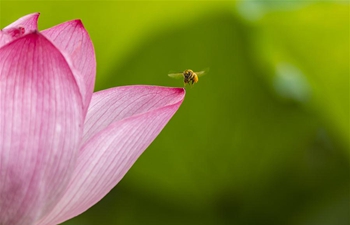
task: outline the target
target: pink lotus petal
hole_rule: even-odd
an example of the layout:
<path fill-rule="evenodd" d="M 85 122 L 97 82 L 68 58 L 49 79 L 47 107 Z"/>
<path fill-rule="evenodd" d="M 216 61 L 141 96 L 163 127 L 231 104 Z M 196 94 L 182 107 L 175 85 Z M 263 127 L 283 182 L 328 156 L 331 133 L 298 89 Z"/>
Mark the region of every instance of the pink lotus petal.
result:
<path fill-rule="evenodd" d="M 93 45 L 90 38 L 81 21 L 79 20 L 73 20 L 58 25 L 41 32 L 50 40 L 63 52 L 67 53 L 68 57 L 72 62 L 72 67 L 78 71 L 75 74 L 79 84 L 81 82 L 80 89 L 83 97 L 84 105 L 84 112 L 87 112 L 88 106 L 90 102 L 94 88 L 96 71 L 96 62 L 94 50 Z"/>
<path fill-rule="evenodd" d="M 0 31 L 0 48 L 4 45 L 12 41 L 17 38 L 34 31 L 37 30 L 37 22 L 39 15 L 39 13 L 33 13 L 20 18 Z"/>
<path fill-rule="evenodd" d="M 0 194 L 0 224 L 32 224 L 50 211 L 61 197 L 70 179 L 76 160 L 77 152 L 82 135 L 83 117 L 81 96 L 70 68 L 63 56 L 57 48 L 41 34 L 34 32 L 17 39 L 6 45 L 0 49 Z"/>
<path fill-rule="evenodd" d="M 97 92 L 93 94 L 93 99 L 89 107 L 88 115 L 85 121 L 83 143 L 85 143 L 88 139 L 114 122 L 134 115 L 139 114 L 159 108 L 165 105 L 172 104 L 181 101 L 184 96 L 182 95 L 183 89 L 175 88 L 169 88 L 153 86 L 133 85 L 135 86 L 125 86 L 113 88 Z"/>
<path fill-rule="evenodd" d="M 78 163 L 71 181 L 63 197 L 59 203 L 49 215 L 42 220 L 39 224 L 57 224 L 80 214 L 92 206 L 108 193 L 122 178 L 137 159 L 156 137 L 174 114 L 182 103 L 184 96 L 184 89 L 176 88 L 168 88 L 140 86 L 132 86 L 112 89 L 97 94 L 93 96 L 91 106 L 88 113 L 87 118 L 93 124 L 101 123 L 105 125 L 103 130 L 99 132 L 85 143 L 78 159 Z M 112 98 L 114 103 L 109 107 L 105 107 L 107 103 L 111 104 Z M 90 128 L 97 132 L 100 127 L 96 125 L 96 129 Z M 117 110 L 117 116 L 114 116 L 113 109 Z M 105 122 L 109 116 L 115 117 Z M 124 90 L 127 94 L 121 96 Z M 132 100 L 126 100 L 129 96 Z"/>

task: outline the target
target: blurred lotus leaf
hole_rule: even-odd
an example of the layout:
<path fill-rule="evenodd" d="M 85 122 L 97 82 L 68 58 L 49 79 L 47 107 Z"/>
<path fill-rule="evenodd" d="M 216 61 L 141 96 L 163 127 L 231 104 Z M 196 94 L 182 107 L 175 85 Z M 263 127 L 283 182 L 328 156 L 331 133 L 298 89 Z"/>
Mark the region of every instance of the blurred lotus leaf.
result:
<path fill-rule="evenodd" d="M 29 4 L 27 9 L 23 10 L 25 3 L 1 3 L 1 25 L 13 11 L 42 11 L 42 17 L 52 17 L 52 24 L 77 17 L 82 19 L 94 42 L 97 56 L 98 71 L 96 89 L 104 89 L 113 86 L 133 84 L 149 84 L 169 86 L 182 86 L 183 82 L 168 78 L 169 71 L 200 70 L 210 67 L 210 72 L 201 78 L 193 88 L 188 88 L 185 100 L 179 111 L 118 186 L 99 203 L 85 213 L 64 224 L 202 224 L 238 224 L 247 225 L 314 224 L 320 225 L 349 224 L 349 152 L 349 7 L 346 3 L 317 2 L 303 3 L 242 1 L 238 2 L 104 2 L 63 2 L 56 5 L 52 2 L 45 4 Z M 64 11 L 65 15 L 57 15 L 57 11 Z"/>

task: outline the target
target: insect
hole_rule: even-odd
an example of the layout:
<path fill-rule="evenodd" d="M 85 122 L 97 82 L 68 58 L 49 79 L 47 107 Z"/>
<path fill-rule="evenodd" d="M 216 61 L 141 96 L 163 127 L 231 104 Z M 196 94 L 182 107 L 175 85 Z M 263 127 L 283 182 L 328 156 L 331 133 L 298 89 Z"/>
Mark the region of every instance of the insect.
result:
<path fill-rule="evenodd" d="M 204 70 L 199 72 L 195 72 L 192 70 L 188 69 L 181 73 L 172 73 L 168 74 L 169 77 L 176 78 L 183 78 L 184 80 L 184 85 L 189 84 L 190 86 L 198 82 L 198 77 L 204 75 L 207 71 L 208 70 Z"/>

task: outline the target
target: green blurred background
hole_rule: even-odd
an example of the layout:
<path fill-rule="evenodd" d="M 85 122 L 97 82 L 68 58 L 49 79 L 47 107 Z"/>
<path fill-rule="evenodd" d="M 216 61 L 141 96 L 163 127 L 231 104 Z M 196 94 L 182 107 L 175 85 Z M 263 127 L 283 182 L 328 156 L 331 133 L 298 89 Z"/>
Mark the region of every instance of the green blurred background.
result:
<path fill-rule="evenodd" d="M 174 80 L 167 77 L 168 71 L 199 70 L 209 67 L 211 71 L 192 88 L 188 88 L 184 103 L 171 121 L 118 185 L 101 201 L 86 212 L 64 224 L 69 225 L 112 224 L 135 225 L 171 224 L 232 225 L 288 224 L 295 225 L 350 225 L 349 170 L 350 151 L 349 134 L 349 4 L 345 2 L 289 1 L 188 2 L 178 1 L 173 2 L 61 1 L 0 1 L 0 28 L 5 26 L 23 15 L 34 12 L 41 12 L 39 28 L 44 29 L 67 20 L 81 18 L 94 43 L 98 65 L 95 91 L 115 86 L 138 84 L 173 86 L 183 86 L 181 80 Z"/>

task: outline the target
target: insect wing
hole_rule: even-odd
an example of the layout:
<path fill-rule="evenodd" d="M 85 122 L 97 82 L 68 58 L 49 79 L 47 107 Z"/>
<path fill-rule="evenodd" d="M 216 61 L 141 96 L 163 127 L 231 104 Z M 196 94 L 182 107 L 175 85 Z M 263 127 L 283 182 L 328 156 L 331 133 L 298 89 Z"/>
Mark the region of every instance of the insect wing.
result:
<path fill-rule="evenodd" d="M 198 75 L 196 76 L 200 76 L 199 77 L 204 75 L 208 73 L 209 69 L 209 68 L 206 69 L 202 71 L 196 72 L 194 72 Z"/>
<path fill-rule="evenodd" d="M 172 73 L 168 74 L 168 76 L 176 79 L 183 78 L 183 73 Z"/>

